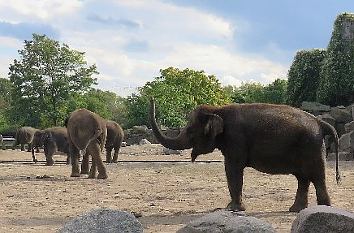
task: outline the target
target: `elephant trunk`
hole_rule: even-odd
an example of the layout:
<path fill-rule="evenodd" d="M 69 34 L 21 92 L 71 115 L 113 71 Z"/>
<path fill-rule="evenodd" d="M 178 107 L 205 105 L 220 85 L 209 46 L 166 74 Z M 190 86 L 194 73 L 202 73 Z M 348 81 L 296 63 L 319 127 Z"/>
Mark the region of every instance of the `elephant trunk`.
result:
<path fill-rule="evenodd" d="M 168 137 L 162 134 L 162 133 L 157 125 L 155 117 L 155 103 L 153 99 L 153 97 L 150 101 L 150 115 L 149 113 L 150 119 L 150 123 L 155 136 L 160 143 L 164 146 L 170 149 L 179 150 L 187 149 L 192 148 L 192 146 L 187 136 L 186 132 L 186 128 L 183 129 L 178 136 L 174 138 Z"/>

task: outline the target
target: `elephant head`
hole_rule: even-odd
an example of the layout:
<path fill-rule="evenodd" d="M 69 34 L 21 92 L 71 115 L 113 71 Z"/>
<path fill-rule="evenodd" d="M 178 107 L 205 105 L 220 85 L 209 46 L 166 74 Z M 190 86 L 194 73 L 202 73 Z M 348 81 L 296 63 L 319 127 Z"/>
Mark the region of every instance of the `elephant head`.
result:
<path fill-rule="evenodd" d="M 155 117 L 155 103 L 153 99 L 151 99 L 150 110 L 150 122 L 155 136 L 160 143 L 164 146 L 168 148 L 177 150 L 188 149 L 193 148 L 191 155 L 193 163 L 199 154 L 206 154 L 211 152 L 218 146 L 217 140 L 223 132 L 224 128 L 223 119 L 218 115 L 214 114 L 214 111 L 218 108 L 210 106 L 202 105 L 198 107 L 190 113 L 190 118 L 186 126 L 182 129 L 180 133 L 177 137 L 173 138 L 163 135 L 157 125 Z"/>

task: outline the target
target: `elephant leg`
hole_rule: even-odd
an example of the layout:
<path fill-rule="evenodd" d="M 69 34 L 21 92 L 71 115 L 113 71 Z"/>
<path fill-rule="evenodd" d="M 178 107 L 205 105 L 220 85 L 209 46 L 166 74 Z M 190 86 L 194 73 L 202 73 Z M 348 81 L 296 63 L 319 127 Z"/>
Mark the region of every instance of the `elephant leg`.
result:
<path fill-rule="evenodd" d="M 69 152 L 71 159 L 72 168 L 71 177 L 80 177 L 79 159 L 80 156 L 79 151 L 71 142 L 69 145 Z"/>
<path fill-rule="evenodd" d="M 330 197 L 329 197 L 325 181 L 325 177 L 323 176 L 324 177 L 312 180 L 313 183 L 315 187 L 317 200 L 317 204 L 320 205 L 324 205 L 331 206 L 331 204 Z"/>
<path fill-rule="evenodd" d="M 98 175 L 97 178 L 100 179 L 105 179 L 108 177 L 107 174 L 106 169 L 100 155 L 101 150 L 100 149 L 100 145 L 97 143 L 90 143 L 90 150 L 92 153 L 92 160 L 95 160 L 96 166 L 98 171 Z"/>
<path fill-rule="evenodd" d="M 27 152 L 31 152 L 32 144 L 33 143 L 29 143 L 28 145 Z"/>
<path fill-rule="evenodd" d="M 115 163 L 119 162 L 118 161 L 118 155 L 120 147 L 116 147 L 115 149 L 114 147 L 114 154 L 112 162 Z"/>
<path fill-rule="evenodd" d="M 227 205 L 227 209 L 233 210 L 236 211 L 244 211 L 245 207 L 242 201 L 242 197 L 243 175 L 243 170 L 244 168 L 239 165 L 235 162 L 225 156 L 225 168 L 228 186 L 231 198 L 231 202 Z"/>
<path fill-rule="evenodd" d="M 40 153 L 39 147 L 37 145 L 36 148 L 36 153 Z"/>
<path fill-rule="evenodd" d="M 51 166 L 54 165 L 53 154 L 54 156 L 55 150 L 55 149 L 53 145 L 51 144 L 47 144 L 49 145 L 44 145 L 44 149 L 46 160 L 46 164 L 47 166 Z"/>
<path fill-rule="evenodd" d="M 90 155 L 87 151 L 83 157 L 81 165 L 81 174 L 89 174 L 89 156 L 90 158 L 89 154 Z"/>
<path fill-rule="evenodd" d="M 298 181 L 298 186 L 294 203 L 289 209 L 290 212 L 298 212 L 303 209 L 308 207 L 308 193 L 310 182 L 310 180 L 306 178 L 304 178 L 300 176 L 296 176 L 296 177 Z"/>
<path fill-rule="evenodd" d="M 24 144 L 21 144 L 21 151 L 25 151 Z"/>
<path fill-rule="evenodd" d="M 32 149 L 32 158 L 33 162 L 37 163 L 38 161 L 35 156 L 35 153 L 33 147 Z"/>
<path fill-rule="evenodd" d="M 106 163 L 111 163 L 112 162 L 112 158 L 111 153 L 113 148 L 111 147 L 106 147 Z"/>
<path fill-rule="evenodd" d="M 71 163 L 71 159 L 70 154 L 67 154 L 66 165 L 69 165 Z"/>
<path fill-rule="evenodd" d="M 97 162 L 95 157 L 93 155 L 92 157 L 92 162 L 89 175 L 88 178 L 92 179 L 96 178 L 97 168 Z"/>

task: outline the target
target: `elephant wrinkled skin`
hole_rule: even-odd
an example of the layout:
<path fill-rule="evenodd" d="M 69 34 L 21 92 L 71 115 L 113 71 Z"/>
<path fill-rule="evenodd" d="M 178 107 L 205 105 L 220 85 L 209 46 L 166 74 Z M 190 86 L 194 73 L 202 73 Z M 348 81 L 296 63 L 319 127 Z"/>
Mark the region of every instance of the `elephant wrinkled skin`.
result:
<path fill-rule="evenodd" d="M 88 158 L 90 154 L 92 157 L 92 163 L 91 168 L 89 172 L 89 178 L 95 178 L 98 169 L 97 179 L 107 179 L 107 174 L 106 169 L 102 161 L 100 154 L 102 151 L 106 141 L 107 132 L 106 125 L 106 120 L 102 118 L 97 114 L 90 111 L 86 109 L 80 109 L 71 113 L 69 117 L 66 122 L 67 129 L 69 138 L 69 152 L 71 156 L 72 170 L 71 177 L 79 177 L 80 175 L 79 160 L 80 154 L 83 155 L 84 159 L 82 163 L 82 169 L 81 174 L 85 174 L 88 173 Z"/>
<path fill-rule="evenodd" d="M 340 179 L 338 164 L 338 135 L 332 126 L 310 114 L 298 109 L 284 105 L 260 104 L 236 104 L 217 107 L 205 105 L 199 106 L 192 112 L 188 123 L 176 138 L 171 138 L 163 135 L 157 125 L 155 118 L 155 104 L 152 98 L 150 108 L 150 121 L 154 134 L 161 144 L 168 148 L 175 149 L 185 149 L 192 148 L 192 162 L 196 159 L 198 155 L 212 152 L 217 147 L 224 156 L 226 174 L 231 200 L 227 207 L 233 210 L 245 210 L 242 198 L 243 174 L 245 167 L 251 167 L 259 171 L 271 174 L 293 174 L 299 181 L 294 203 L 288 211 L 297 212 L 308 206 L 308 192 L 310 181 L 315 185 L 318 205 L 331 205 L 330 198 L 328 194 L 325 179 L 325 162 L 323 150 L 323 140 L 325 135 L 330 135 L 335 138 L 336 158 L 336 178 L 338 183 Z"/>
<path fill-rule="evenodd" d="M 124 137 L 124 133 L 123 130 L 119 124 L 113 121 L 108 120 L 106 125 L 107 129 L 107 138 L 105 146 L 106 152 L 106 162 L 109 163 L 117 163 L 118 158 L 118 154 Z M 111 154 L 111 153 L 114 148 L 114 153 L 113 158 Z"/>
<path fill-rule="evenodd" d="M 48 128 L 44 130 L 39 130 L 35 132 L 34 137 L 32 143 L 32 156 L 35 160 L 34 147 L 36 147 L 43 146 L 46 159 L 46 165 L 50 166 L 54 164 L 53 156 L 57 151 L 62 152 L 67 154 L 67 164 L 71 163 L 70 162 L 69 150 L 68 137 L 67 129 L 64 127 L 51 127 L 53 128 Z"/>

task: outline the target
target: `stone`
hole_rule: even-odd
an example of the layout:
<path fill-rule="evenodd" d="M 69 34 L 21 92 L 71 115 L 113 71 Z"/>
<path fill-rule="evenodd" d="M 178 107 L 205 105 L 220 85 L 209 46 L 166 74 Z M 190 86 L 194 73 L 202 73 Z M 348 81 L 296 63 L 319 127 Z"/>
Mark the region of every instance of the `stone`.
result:
<path fill-rule="evenodd" d="M 339 139 L 339 146 L 338 150 L 342 152 L 350 152 L 351 144 L 351 134 L 353 133 L 345 133 L 347 134 L 343 134 Z"/>
<path fill-rule="evenodd" d="M 346 108 L 339 106 L 337 107 L 335 107 L 331 108 L 330 113 L 331 116 L 335 119 L 337 123 L 348 123 L 352 121 L 352 117 L 350 113 Z"/>
<path fill-rule="evenodd" d="M 238 213 L 229 211 L 221 210 L 206 215 L 191 222 L 182 228 L 177 231 L 177 233 L 236 233 L 240 232 L 255 233 L 274 233 L 276 232 L 272 226 L 268 223 L 254 217 L 245 216 L 245 215 L 239 212 Z"/>
<path fill-rule="evenodd" d="M 146 125 L 142 125 L 140 126 L 133 126 L 132 129 L 133 131 L 142 133 L 146 133 L 148 131 L 148 127 Z"/>
<path fill-rule="evenodd" d="M 127 146 L 127 142 L 122 141 L 124 142 L 121 143 L 121 147 L 126 147 Z"/>
<path fill-rule="evenodd" d="M 319 115 L 316 117 L 330 124 L 334 127 L 335 127 L 336 123 L 335 119 L 334 119 L 330 114 L 326 113 L 325 114 Z"/>
<path fill-rule="evenodd" d="M 163 148 L 163 153 L 166 155 L 178 155 L 182 154 L 182 150 L 175 150 L 164 147 Z"/>
<path fill-rule="evenodd" d="M 143 232 L 143 227 L 141 223 L 137 220 L 133 214 L 124 211 L 107 209 L 97 209 L 75 218 L 72 220 L 64 224 L 64 226 L 57 233 L 116 233 L 118 232 L 123 233 L 138 233 Z"/>
<path fill-rule="evenodd" d="M 354 214 L 337 208 L 326 206 L 319 205 L 321 206 L 316 206 L 307 208 L 301 211 L 297 216 L 292 225 L 291 233 L 307 233 L 314 232 L 337 233 L 343 233 L 354 232 Z"/>
<path fill-rule="evenodd" d="M 324 112 L 329 112 L 331 108 L 329 107 L 331 106 L 321 104 L 317 102 L 312 102 L 304 101 L 301 106 L 300 109 L 304 110 L 313 114 L 316 115 L 322 114 Z"/>
<path fill-rule="evenodd" d="M 139 145 L 143 145 L 150 144 L 152 143 L 146 139 L 142 139 L 139 143 Z"/>
<path fill-rule="evenodd" d="M 350 131 L 354 131 L 354 121 L 350 121 L 352 122 L 346 123 L 344 126 L 346 134 L 347 133 L 352 132 Z"/>

